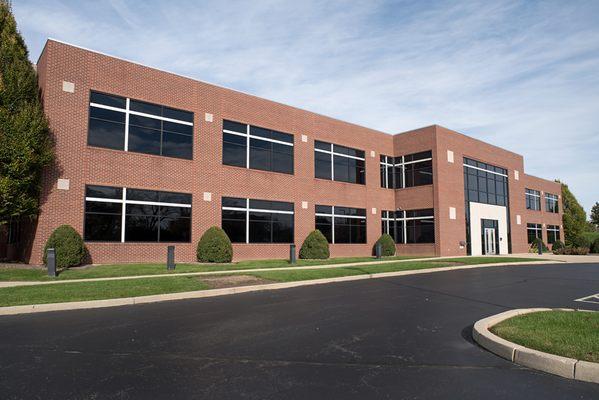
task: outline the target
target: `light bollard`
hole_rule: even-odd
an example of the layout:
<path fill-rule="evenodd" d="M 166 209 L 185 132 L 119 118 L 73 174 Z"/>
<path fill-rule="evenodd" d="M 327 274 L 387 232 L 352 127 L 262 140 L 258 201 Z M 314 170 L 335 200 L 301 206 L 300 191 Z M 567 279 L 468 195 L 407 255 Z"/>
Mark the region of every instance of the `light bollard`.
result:
<path fill-rule="evenodd" d="M 48 276 L 52 277 L 56 277 L 56 253 L 54 248 L 50 248 L 47 250 L 46 261 Z"/>
<path fill-rule="evenodd" d="M 377 243 L 375 247 L 375 255 L 377 259 L 381 259 L 382 255 L 382 245 L 381 243 Z"/>
<path fill-rule="evenodd" d="M 289 261 L 291 264 L 295 264 L 296 262 L 296 245 L 294 244 L 290 244 L 290 248 Z"/>
<path fill-rule="evenodd" d="M 175 246 L 168 246 L 167 249 L 167 270 L 174 270 L 175 268 Z"/>

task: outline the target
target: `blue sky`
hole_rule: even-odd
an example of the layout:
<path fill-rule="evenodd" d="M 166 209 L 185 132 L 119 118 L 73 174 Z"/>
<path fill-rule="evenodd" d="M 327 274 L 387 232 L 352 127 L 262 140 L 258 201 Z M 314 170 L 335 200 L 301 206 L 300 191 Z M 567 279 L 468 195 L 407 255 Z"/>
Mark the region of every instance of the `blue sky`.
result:
<path fill-rule="evenodd" d="M 170 71 L 250 93 L 390 133 L 396 133 L 436 123 L 525 155 L 525 172 L 549 179 L 557 178 L 569 184 L 587 211 L 599 198 L 599 1 L 375 1 L 358 2 L 290 1 L 81 1 L 15 0 L 12 6 L 33 60 L 37 59 L 47 36 Z"/>

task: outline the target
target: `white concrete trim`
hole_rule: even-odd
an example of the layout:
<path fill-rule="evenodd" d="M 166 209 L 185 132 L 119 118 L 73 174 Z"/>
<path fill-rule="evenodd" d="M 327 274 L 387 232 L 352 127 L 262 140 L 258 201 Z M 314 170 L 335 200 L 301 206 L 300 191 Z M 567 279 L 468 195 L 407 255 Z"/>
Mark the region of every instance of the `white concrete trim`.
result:
<path fill-rule="evenodd" d="M 475 341 L 484 348 L 499 356 L 517 364 L 571 379 L 599 383 L 599 364 L 555 355 L 531 349 L 508 341 L 490 332 L 491 327 L 503 321 L 516 316 L 536 312 L 557 310 L 566 311 L 598 312 L 589 310 L 561 309 L 539 308 L 531 308 L 527 309 L 514 309 L 479 320 L 474 324 L 472 334 Z"/>

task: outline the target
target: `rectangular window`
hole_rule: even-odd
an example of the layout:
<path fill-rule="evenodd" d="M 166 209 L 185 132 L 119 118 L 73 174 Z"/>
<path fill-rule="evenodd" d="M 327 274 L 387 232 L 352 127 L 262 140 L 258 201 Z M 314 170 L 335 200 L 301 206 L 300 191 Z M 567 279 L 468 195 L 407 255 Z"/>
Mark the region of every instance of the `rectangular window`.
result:
<path fill-rule="evenodd" d="M 294 204 L 287 202 L 261 200 L 241 198 L 222 197 L 222 227 L 233 243 L 293 243 L 294 237 Z"/>
<path fill-rule="evenodd" d="M 253 169 L 290 174 L 294 174 L 294 136 L 289 134 L 223 119 L 223 164 Z"/>
<path fill-rule="evenodd" d="M 508 206 L 508 183 L 507 170 L 503 168 L 480 162 L 470 159 L 464 157 L 464 180 L 465 198 L 467 202 L 473 202 L 503 206 Z"/>
<path fill-rule="evenodd" d="M 435 243 L 434 209 L 420 209 L 418 210 L 394 211 L 382 211 L 382 233 L 387 233 L 391 235 L 397 243 Z M 395 237 L 397 232 L 397 240 Z"/>
<path fill-rule="evenodd" d="M 539 191 L 530 189 L 525 189 L 526 207 L 526 209 L 537 211 L 541 211 L 541 196 Z"/>
<path fill-rule="evenodd" d="M 380 155 L 381 187 L 398 189 L 424 185 L 428 185 L 433 183 L 432 159 L 432 151 L 422 152 L 395 157 Z"/>
<path fill-rule="evenodd" d="M 549 244 L 553 244 L 557 241 L 561 240 L 560 235 L 560 229 L 559 225 L 547 225 L 547 240 Z"/>
<path fill-rule="evenodd" d="M 547 193 L 545 193 L 545 198 L 546 212 L 556 213 L 560 212 L 559 211 L 558 195 Z"/>
<path fill-rule="evenodd" d="M 528 243 L 531 244 L 535 242 L 537 238 L 542 238 L 542 225 L 540 224 L 532 223 L 528 223 L 527 226 L 527 231 Z"/>
<path fill-rule="evenodd" d="M 88 145 L 98 147 L 187 159 L 193 159 L 193 113 L 168 107 L 117 96 L 110 95 L 92 91 L 90 94 L 89 113 Z"/>
<path fill-rule="evenodd" d="M 338 244 L 346 243 L 347 244 L 361 244 L 366 243 L 366 209 L 332 206 L 316 205 L 315 222 L 316 229 L 320 230 L 327 239 L 329 243 Z"/>
<path fill-rule="evenodd" d="M 191 242 L 191 194 L 88 185 L 86 188 L 84 237 L 86 241 L 135 242 Z"/>
<path fill-rule="evenodd" d="M 360 184 L 365 184 L 365 155 L 364 151 L 321 141 L 315 141 L 315 178 Z"/>

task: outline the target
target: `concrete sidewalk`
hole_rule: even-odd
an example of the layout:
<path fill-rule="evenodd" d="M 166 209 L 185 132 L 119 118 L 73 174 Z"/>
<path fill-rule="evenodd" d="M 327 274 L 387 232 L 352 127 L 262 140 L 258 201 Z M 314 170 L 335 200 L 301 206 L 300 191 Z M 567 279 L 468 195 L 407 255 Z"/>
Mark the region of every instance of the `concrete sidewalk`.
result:
<path fill-rule="evenodd" d="M 331 264 L 304 266 L 294 266 L 267 268 L 241 269 L 236 269 L 202 272 L 171 273 L 165 274 L 137 275 L 99 278 L 71 279 L 45 281 L 10 281 L 0 282 L 0 288 L 9 287 L 57 284 L 83 282 L 89 282 L 151 278 L 156 278 L 190 276 L 200 276 L 230 274 L 272 271 L 317 269 L 337 268 L 382 265 L 392 263 L 418 262 L 421 261 L 442 261 L 446 259 L 462 258 L 463 257 L 448 256 L 446 257 L 416 258 L 412 259 L 392 260 L 378 260 L 374 259 L 373 261 L 336 264 Z M 563 261 L 561 260 L 552 260 L 533 254 L 522 254 L 520 255 L 505 255 L 506 258 L 528 258 L 532 261 Z M 488 256 L 491 257 L 505 257 L 503 256 Z M 591 262 L 599 262 L 599 261 L 588 261 Z"/>

